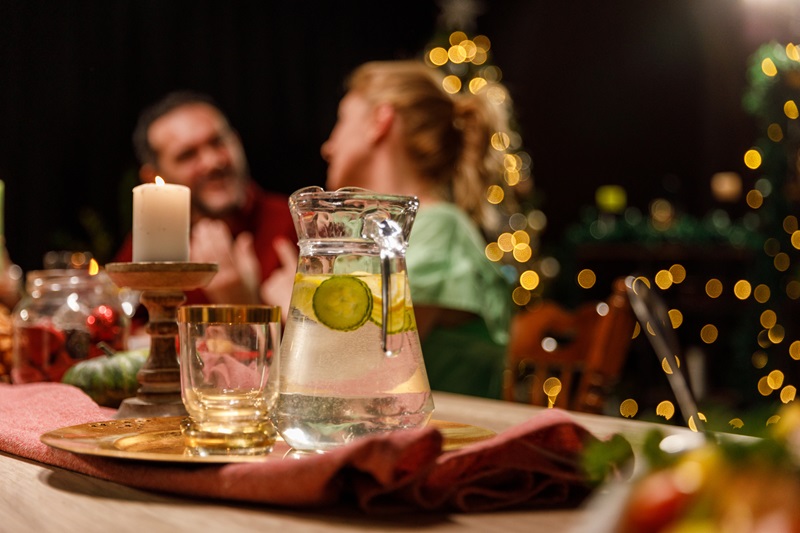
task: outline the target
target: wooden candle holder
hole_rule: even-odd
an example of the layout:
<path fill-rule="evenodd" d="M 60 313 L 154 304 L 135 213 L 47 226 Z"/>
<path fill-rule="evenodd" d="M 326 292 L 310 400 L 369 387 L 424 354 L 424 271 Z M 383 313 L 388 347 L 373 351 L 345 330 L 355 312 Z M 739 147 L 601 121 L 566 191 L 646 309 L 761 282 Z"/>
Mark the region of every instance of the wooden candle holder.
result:
<path fill-rule="evenodd" d="M 187 414 L 181 398 L 180 370 L 176 348 L 176 340 L 178 336 L 177 308 L 186 301 L 185 291 L 204 287 L 218 271 L 217 263 L 169 262 L 132 262 L 128 263 L 108 263 L 105 268 L 108 275 L 117 286 L 141 291 L 140 302 L 148 309 L 149 319 L 146 330 L 151 338 L 150 352 L 146 361 L 136 376 L 140 384 L 136 397 L 123 400 L 115 419 L 146 417 L 179 416 Z"/>

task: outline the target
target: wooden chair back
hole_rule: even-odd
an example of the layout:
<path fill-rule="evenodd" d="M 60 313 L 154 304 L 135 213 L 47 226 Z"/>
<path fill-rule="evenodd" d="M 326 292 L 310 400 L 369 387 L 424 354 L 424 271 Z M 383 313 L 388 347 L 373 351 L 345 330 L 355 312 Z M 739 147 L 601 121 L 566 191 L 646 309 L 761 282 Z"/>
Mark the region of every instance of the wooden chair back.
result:
<path fill-rule="evenodd" d="M 576 411 L 596 413 L 601 412 L 609 390 L 618 379 L 628 352 L 635 324 L 635 319 L 626 291 L 624 277 L 614 281 L 610 296 L 605 301 L 584 303 L 574 310 L 567 310 L 553 302 L 545 302 L 535 308 L 520 313 L 512 320 L 506 373 L 504 377 L 504 400 L 521 401 L 538 405 L 559 407 Z"/>

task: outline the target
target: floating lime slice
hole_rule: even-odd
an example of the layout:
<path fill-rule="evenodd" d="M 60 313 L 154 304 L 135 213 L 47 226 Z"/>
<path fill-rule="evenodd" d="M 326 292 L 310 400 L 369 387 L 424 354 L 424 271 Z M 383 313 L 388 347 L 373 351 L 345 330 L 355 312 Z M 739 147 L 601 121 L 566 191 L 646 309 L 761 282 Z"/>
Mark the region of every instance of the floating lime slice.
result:
<path fill-rule="evenodd" d="M 313 310 L 319 322 L 332 329 L 340 331 L 351 331 L 359 328 L 369 319 L 373 306 L 372 293 L 366 283 L 357 277 L 348 275 L 335 275 L 322 282 L 315 290 L 312 301 Z"/>
<path fill-rule="evenodd" d="M 408 293 L 407 279 L 404 272 L 396 272 L 391 275 L 389 317 L 389 322 L 388 333 L 392 334 L 400 332 L 405 330 L 406 314 L 405 310 L 407 302 L 406 297 Z M 382 326 L 382 282 L 380 274 L 371 274 L 363 278 L 367 285 L 369 286 L 373 296 L 373 306 L 370 320 L 378 326 Z"/>
<path fill-rule="evenodd" d="M 311 275 L 296 273 L 290 306 L 296 308 L 304 315 L 316 321 L 316 318 L 313 308 L 313 297 L 316 290 L 322 282 L 328 278 L 328 276 L 322 275 Z"/>

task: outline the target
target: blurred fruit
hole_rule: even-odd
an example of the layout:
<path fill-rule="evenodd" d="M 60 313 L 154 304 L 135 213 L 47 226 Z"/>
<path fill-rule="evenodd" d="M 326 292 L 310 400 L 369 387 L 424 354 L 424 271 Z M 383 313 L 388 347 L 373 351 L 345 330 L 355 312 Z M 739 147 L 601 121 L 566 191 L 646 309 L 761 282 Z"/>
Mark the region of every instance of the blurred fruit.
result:
<path fill-rule="evenodd" d="M 102 356 L 79 362 L 67 370 L 63 377 L 62 382 L 79 387 L 101 406 L 116 407 L 125 399 L 136 395 L 139 385 L 136 375 L 147 359 L 149 348 L 129 351 L 119 352 L 111 356 Z"/>

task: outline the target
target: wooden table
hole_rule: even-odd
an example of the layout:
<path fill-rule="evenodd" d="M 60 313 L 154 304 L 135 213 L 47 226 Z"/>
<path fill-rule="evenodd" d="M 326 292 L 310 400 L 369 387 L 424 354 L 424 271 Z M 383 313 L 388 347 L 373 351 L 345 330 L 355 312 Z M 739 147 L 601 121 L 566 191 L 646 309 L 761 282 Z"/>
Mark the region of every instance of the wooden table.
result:
<path fill-rule="evenodd" d="M 568 531 L 582 521 L 584 510 L 514 511 L 474 514 L 419 513 L 387 517 L 371 517 L 356 509 L 298 510 L 213 502 L 168 496 L 143 491 L 0 453 L 0 531 L 71 532 L 155 533 L 166 532 L 219 532 L 231 533 L 281 530 L 287 532 L 347 531 L 358 530 L 403 531 L 559 532 Z M 530 406 L 435 392 L 435 418 L 485 427 L 499 432 L 536 414 L 540 408 Z M 635 446 L 651 427 L 658 427 L 668 432 L 684 431 L 680 428 L 616 418 L 575 413 L 575 418 L 598 437 L 621 431 Z"/>

